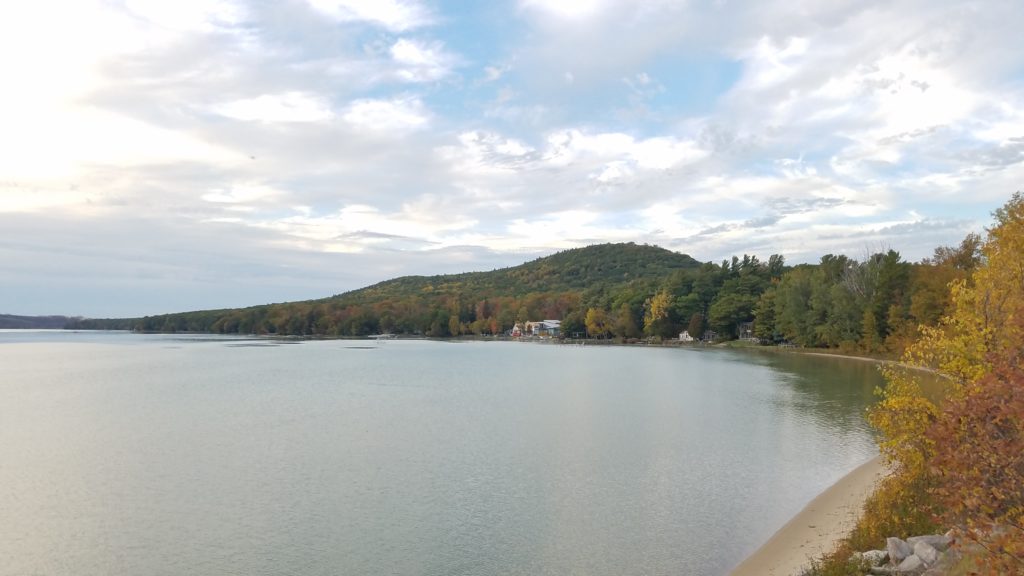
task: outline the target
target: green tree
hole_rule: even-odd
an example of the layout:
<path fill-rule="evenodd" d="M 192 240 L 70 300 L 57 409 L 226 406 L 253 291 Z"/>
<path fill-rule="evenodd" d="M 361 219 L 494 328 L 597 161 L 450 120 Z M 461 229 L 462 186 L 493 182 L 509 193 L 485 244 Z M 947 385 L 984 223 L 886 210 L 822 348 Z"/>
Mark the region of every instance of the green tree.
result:
<path fill-rule="evenodd" d="M 631 306 L 624 302 L 619 306 L 615 319 L 613 333 L 617 336 L 623 338 L 637 338 L 642 335 L 641 331 L 637 324 L 636 317 Z"/>
<path fill-rule="evenodd" d="M 584 315 L 577 311 L 572 311 L 564 316 L 561 323 L 561 331 L 564 336 L 571 338 L 575 337 L 576 334 L 581 334 L 586 332 L 586 326 L 584 320 Z"/>
<path fill-rule="evenodd" d="M 711 329 L 719 333 L 719 337 L 730 338 L 735 338 L 737 334 L 737 325 L 741 322 L 752 320 L 755 301 L 752 297 L 734 293 L 726 293 L 719 295 L 709 309 L 708 320 Z"/>
<path fill-rule="evenodd" d="M 810 321 L 810 309 L 809 304 L 812 291 L 812 270 L 807 266 L 795 268 L 785 275 L 777 286 L 775 299 L 776 325 L 779 333 L 786 339 L 803 346 L 812 346 L 815 342 L 815 327 Z"/>
<path fill-rule="evenodd" d="M 878 327 L 875 315 L 871 308 L 866 308 L 863 313 L 862 318 L 862 326 L 861 347 L 865 352 L 872 353 L 880 350 L 881 346 L 881 338 L 878 331 Z"/>
<path fill-rule="evenodd" d="M 699 313 L 695 313 L 689 319 L 687 330 L 691 337 L 695 339 L 702 339 L 705 329 L 705 321 L 703 315 Z"/>
<path fill-rule="evenodd" d="M 764 341 L 773 342 L 777 339 L 775 305 L 776 290 L 773 288 L 766 290 L 760 297 L 754 310 L 755 323 L 754 328 L 756 337 Z"/>

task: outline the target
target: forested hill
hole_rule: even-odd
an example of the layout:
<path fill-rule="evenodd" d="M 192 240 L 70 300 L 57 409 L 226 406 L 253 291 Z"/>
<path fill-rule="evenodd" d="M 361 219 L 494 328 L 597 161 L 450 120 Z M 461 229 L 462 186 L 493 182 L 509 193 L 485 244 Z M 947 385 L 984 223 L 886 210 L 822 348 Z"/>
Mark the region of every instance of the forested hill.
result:
<path fill-rule="evenodd" d="M 60 329 L 74 319 L 64 316 L 24 316 L 4 314 L 0 314 L 0 329 Z"/>
<path fill-rule="evenodd" d="M 319 300 L 265 305 L 239 309 L 196 311 L 138 318 L 81 320 L 69 323 L 67 327 L 81 329 L 134 329 L 148 331 L 203 331 L 233 333 L 270 333 L 296 335 L 360 335 L 392 331 L 402 333 L 446 336 L 464 333 L 501 333 L 518 320 L 564 317 L 578 311 L 582 302 L 602 301 L 610 295 L 629 293 L 640 299 L 672 273 L 697 270 L 702 264 L 690 256 L 655 246 L 621 243 L 596 245 L 567 250 L 513 267 L 491 271 L 429 276 L 405 276 Z"/>
<path fill-rule="evenodd" d="M 485 272 L 475 272 L 447 275 L 401 277 L 333 297 L 346 303 L 361 304 L 425 294 L 470 295 L 474 297 L 521 296 L 532 293 L 577 291 L 612 288 L 635 281 L 661 280 L 675 271 L 697 268 L 702 264 L 689 256 L 655 246 L 621 243 L 617 244 L 603 244 L 567 250 L 513 267 Z"/>
<path fill-rule="evenodd" d="M 314 336 L 357 336 L 388 332 L 443 337 L 467 334 L 494 335 L 507 333 L 517 321 L 561 319 L 563 335 L 584 335 L 594 338 L 677 338 L 684 329 L 693 337 L 719 340 L 746 337 L 766 342 L 790 342 L 798 345 L 898 354 L 916 333 L 918 325 L 936 325 L 951 302 L 950 282 L 965 279 L 980 260 L 980 237 L 971 234 L 957 247 L 937 247 L 934 257 L 919 263 L 905 262 L 893 249 L 858 261 L 842 255 L 824 255 L 818 264 L 786 267 L 782 255 L 771 255 L 766 263 L 750 255 L 702 265 L 688 256 L 648 245 L 607 244 L 569 250 L 507 269 L 450 275 L 403 277 L 324 299 L 223 310 L 187 312 L 134 319 L 84 320 L 68 324 L 72 328 L 113 328 L 169 332 L 201 332 Z"/>

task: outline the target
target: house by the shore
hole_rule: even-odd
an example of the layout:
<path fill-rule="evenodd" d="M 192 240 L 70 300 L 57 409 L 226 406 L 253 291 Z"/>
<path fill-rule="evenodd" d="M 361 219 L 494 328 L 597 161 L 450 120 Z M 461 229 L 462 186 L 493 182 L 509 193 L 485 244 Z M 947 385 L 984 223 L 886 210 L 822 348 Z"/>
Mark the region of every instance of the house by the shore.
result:
<path fill-rule="evenodd" d="M 560 334 L 560 320 L 555 320 L 548 319 L 540 321 L 528 321 L 524 323 L 516 322 L 509 334 L 513 337 L 558 337 Z"/>

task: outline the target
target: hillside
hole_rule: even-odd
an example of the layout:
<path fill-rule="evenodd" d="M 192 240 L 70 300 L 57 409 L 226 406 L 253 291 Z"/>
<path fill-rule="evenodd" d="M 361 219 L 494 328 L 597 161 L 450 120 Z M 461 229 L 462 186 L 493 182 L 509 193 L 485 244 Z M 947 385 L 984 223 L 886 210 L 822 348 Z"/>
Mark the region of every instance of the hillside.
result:
<path fill-rule="evenodd" d="M 0 314 L 0 329 L 58 329 L 62 328 L 72 319 L 65 316 L 24 316 L 4 314 Z"/>
<path fill-rule="evenodd" d="M 629 293 L 646 297 L 656 286 L 674 273 L 697 270 L 702 265 L 690 256 L 654 246 L 621 243 L 596 245 L 563 251 L 516 266 L 492 271 L 430 276 L 407 276 L 318 300 L 265 305 L 238 309 L 186 312 L 141 318 L 82 320 L 69 323 L 68 328 L 87 329 L 135 329 L 147 331 L 202 331 L 229 333 L 267 333 L 305 335 L 358 335 L 389 331 L 440 336 L 471 332 L 498 333 L 509 328 L 518 318 L 560 318 L 579 310 L 581 303 L 614 294 Z M 639 315 L 642 302 L 634 304 Z"/>
<path fill-rule="evenodd" d="M 537 292 L 581 291 L 598 287 L 610 288 L 638 280 L 660 280 L 677 270 L 698 268 L 701 264 L 690 256 L 655 246 L 622 243 L 618 244 L 603 244 L 567 250 L 513 267 L 485 272 L 475 272 L 447 275 L 400 277 L 333 297 L 347 303 L 360 304 L 424 294 L 472 295 L 476 297 L 519 296 Z"/>
<path fill-rule="evenodd" d="M 876 353 L 903 350 L 918 324 L 935 325 L 949 304 L 949 283 L 962 278 L 977 259 L 978 237 L 969 235 L 959 247 L 936 249 L 936 258 L 919 264 L 906 263 L 896 251 L 875 254 L 861 263 L 841 255 L 823 255 L 819 264 L 787 268 L 781 255 L 771 255 L 766 262 L 745 254 L 719 263 L 700 263 L 688 256 L 657 247 L 632 244 L 606 244 L 564 251 L 517 266 L 488 272 L 402 277 L 327 298 L 236 309 L 187 312 L 134 319 L 86 320 L 69 324 L 71 328 L 124 329 L 167 332 L 200 332 L 313 336 L 360 336 L 385 332 L 436 337 L 505 334 L 519 321 L 561 319 L 562 334 L 606 338 L 679 338 L 682 330 L 699 338 L 725 340 L 737 338 Z"/>

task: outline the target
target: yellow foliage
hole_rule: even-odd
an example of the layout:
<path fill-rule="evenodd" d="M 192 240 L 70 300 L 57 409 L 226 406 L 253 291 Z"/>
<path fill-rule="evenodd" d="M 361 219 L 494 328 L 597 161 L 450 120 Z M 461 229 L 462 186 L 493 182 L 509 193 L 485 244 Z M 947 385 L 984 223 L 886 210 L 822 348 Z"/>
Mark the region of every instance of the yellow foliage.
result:
<path fill-rule="evenodd" d="M 928 499 L 917 502 L 914 510 L 907 511 L 901 498 L 912 488 L 939 499 L 945 509 L 935 511 L 946 522 L 959 513 L 969 533 L 977 522 L 993 516 L 996 503 L 1010 502 L 1012 506 L 1000 512 L 999 521 L 1014 526 L 1014 519 L 1024 515 L 1019 508 L 1019 483 L 1004 482 L 1011 461 L 1019 461 L 1019 447 L 1009 440 L 1020 437 L 1019 424 L 1010 425 L 1018 437 L 997 428 L 987 437 L 993 424 L 985 421 L 998 411 L 994 409 L 940 413 L 935 405 L 922 397 L 915 373 L 908 367 L 892 367 L 885 369 L 887 384 L 880 401 L 869 413 L 870 422 L 882 433 L 879 447 L 896 472 L 873 501 L 880 506 L 866 515 L 875 523 L 888 524 L 909 513 L 919 515 L 933 504 Z M 984 399 L 996 367 L 1019 371 L 1024 354 L 1024 197 L 1016 193 L 1009 203 L 995 213 L 997 224 L 990 232 L 982 250 L 984 258 L 968 282 L 962 279 L 950 283 L 952 307 L 936 326 L 921 326 L 919 340 L 908 348 L 903 358 L 905 366 L 930 369 L 952 380 L 951 406 L 974 406 Z M 971 457 L 981 441 L 989 441 L 988 451 L 982 461 L 989 467 L 982 471 Z M 999 562 L 1020 562 L 1022 557 L 1016 549 L 993 556 Z M 1005 544 L 1024 547 L 1020 538 L 1005 538 Z M 996 486 L 978 498 L 978 486 Z M 973 473 L 979 477 L 968 482 L 956 481 Z M 974 540 L 982 543 L 988 536 L 983 534 Z M 1014 486 L 1009 491 L 1001 490 L 1004 485 Z M 1005 401 L 1009 394 L 998 396 Z"/>
<path fill-rule="evenodd" d="M 1020 395 L 1013 396 L 1019 389 L 1024 358 L 1024 197 L 1019 193 L 995 213 L 996 222 L 982 248 L 983 259 L 968 281 L 960 279 L 950 283 L 952 307 L 936 326 L 921 326 L 919 339 L 904 352 L 903 365 L 885 368 L 887 383 L 879 402 L 869 413 L 870 422 L 882 433 L 879 447 L 895 472 L 881 484 L 867 504 L 864 516 L 847 543 L 857 550 L 876 546 L 883 536 L 907 536 L 918 532 L 935 517 L 947 525 L 955 518 L 968 537 L 988 551 L 979 564 L 984 574 L 1024 573 L 1024 507 L 1021 503 L 1024 462 L 1020 446 L 1024 433 Z M 954 382 L 948 409 L 944 413 L 922 396 L 915 367 L 929 369 Z M 1009 406 L 1010 398 L 1017 398 L 1017 404 Z"/>
<path fill-rule="evenodd" d="M 931 368 L 950 378 L 960 387 L 976 381 L 991 371 L 995 359 L 1009 359 L 1019 355 L 1024 347 L 1024 334 L 1016 320 L 1024 311 L 1024 197 L 1016 193 L 1006 206 L 996 211 L 997 225 L 989 231 L 989 235 L 982 248 L 984 261 L 974 272 L 970 283 L 960 279 L 951 283 L 952 311 L 934 327 L 922 327 L 920 340 L 908 350 L 903 360 L 909 364 Z"/>
<path fill-rule="evenodd" d="M 657 321 L 668 317 L 672 302 L 671 294 L 663 290 L 657 293 L 654 297 L 649 299 L 647 309 L 644 318 L 644 323 L 646 328 L 650 328 Z"/>
<path fill-rule="evenodd" d="M 883 369 L 887 382 L 886 389 L 876 391 L 883 399 L 869 412 L 869 420 L 882 434 L 879 444 L 882 453 L 891 467 L 899 473 L 915 478 L 923 474 L 928 459 L 934 451 L 934 443 L 924 435 L 935 420 L 938 412 L 937 407 L 922 395 L 918 377 L 909 369 L 899 366 L 890 366 Z"/>

